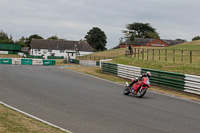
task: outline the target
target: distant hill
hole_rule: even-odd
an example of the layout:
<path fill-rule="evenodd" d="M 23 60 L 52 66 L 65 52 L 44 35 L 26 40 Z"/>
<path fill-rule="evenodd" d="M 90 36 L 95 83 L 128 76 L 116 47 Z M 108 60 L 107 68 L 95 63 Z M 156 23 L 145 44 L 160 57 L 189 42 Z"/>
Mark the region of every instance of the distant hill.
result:
<path fill-rule="evenodd" d="M 182 50 L 200 50 L 200 40 L 195 40 L 197 41 L 193 41 L 179 44 L 172 46 L 164 48 L 167 49 Z"/>

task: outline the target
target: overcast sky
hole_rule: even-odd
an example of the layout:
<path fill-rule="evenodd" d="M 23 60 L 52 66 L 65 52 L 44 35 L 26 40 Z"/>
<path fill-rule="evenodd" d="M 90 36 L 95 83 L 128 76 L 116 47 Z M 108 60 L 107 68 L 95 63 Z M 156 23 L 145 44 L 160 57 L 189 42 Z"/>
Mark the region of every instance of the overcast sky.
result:
<path fill-rule="evenodd" d="M 22 36 L 27 37 L 36 33 L 46 39 L 51 36 L 56 35 L 61 38 L 78 41 L 84 38 L 88 31 L 94 27 L 99 27 L 103 31 L 104 31 L 107 37 L 107 43 L 106 47 L 109 49 L 119 44 L 119 38 L 124 37 L 122 30 L 126 30 L 125 26 L 134 22 L 149 23 L 156 29 L 162 39 L 185 39 L 189 41 L 196 36 L 200 36 L 200 0 L 123 0 L 125 1 L 119 0 L 0 0 L 0 30 L 2 30 L 8 34 L 13 36 L 14 40 L 19 40 Z"/>

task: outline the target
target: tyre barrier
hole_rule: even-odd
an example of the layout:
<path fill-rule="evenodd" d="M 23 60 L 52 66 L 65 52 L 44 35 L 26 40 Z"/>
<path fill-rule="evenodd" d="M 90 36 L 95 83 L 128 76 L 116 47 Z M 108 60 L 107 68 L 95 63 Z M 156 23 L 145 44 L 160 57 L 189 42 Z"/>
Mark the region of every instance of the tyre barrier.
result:
<path fill-rule="evenodd" d="M 39 59 L 34 59 L 20 58 L 0 58 L 0 64 L 6 64 L 21 65 L 56 65 L 56 60 Z"/>
<path fill-rule="evenodd" d="M 100 62 L 98 61 L 84 60 L 80 60 L 72 59 L 71 58 L 70 63 L 79 64 L 87 66 L 99 66 L 100 64 Z"/>
<path fill-rule="evenodd" d="M 148 71 L 150 71 L 152 75 L 150 80 L 151 82 L 151 84 L 160 86 L 167 87 L 174 89 L 191 93 L 200 95 L 200 76 L 186 74 L 176 73 L 164 71 L 157 70 L 144 68 L 132 66 L 125 65 L 112 63 L 104 62 L 102 62 L 102 70 L 104 73 L 108 73 L 116 76 L 128 79 L 132 79 L 137 77 L 141 74 L 145 73 Z"/>

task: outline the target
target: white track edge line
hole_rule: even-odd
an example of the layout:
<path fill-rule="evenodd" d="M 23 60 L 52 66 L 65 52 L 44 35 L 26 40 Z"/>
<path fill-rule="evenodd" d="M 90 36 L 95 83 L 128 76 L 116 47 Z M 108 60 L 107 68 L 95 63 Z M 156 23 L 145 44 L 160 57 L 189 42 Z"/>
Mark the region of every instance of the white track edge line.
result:
<path fill-rule="evenodd" d="M 57 128 L 61 130 L 69 133 L 74 133 L 70 131 L 65 129 L 53 124 L 39 118 L 25 112 L 11 106 L 0 101 L 0 105 L 1 104 L 9 108 L 21 113 L 29 117 L 44 123 L 53 127 Z"/>
<path fill-rule="evenodd" d="M 200 102 L 195 101 L 185 98 L 183 98 L 175 96 L 168 94 L 166 94 L 154 91 L 150 90 L 148 90 L 149 92 L 162 95 L 174 98 L 186 101 L 198 104 L 200 104 Z M 67 69 L 67 70 L 71 71 L 85 75 L 98 79 L 102 80 L 116 84 L 123 86 L 125 85 L 123 84 L 122 84 L 115 82 L 104 79 L 97 77 L 87 74 L 76 71 L 75 70 Z"/>

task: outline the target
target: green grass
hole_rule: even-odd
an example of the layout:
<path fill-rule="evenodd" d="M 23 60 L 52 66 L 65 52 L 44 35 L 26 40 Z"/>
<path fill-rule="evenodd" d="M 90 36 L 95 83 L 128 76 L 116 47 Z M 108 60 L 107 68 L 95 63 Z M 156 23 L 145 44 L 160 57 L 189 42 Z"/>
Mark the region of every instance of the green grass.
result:
<path fill-rule="evenodd" d="M 184 51 L 183 54 L 183 58 L 181 58 L 182 56 L 181 50 L 200 50 L 200 40 L 198 41 L 189 42 L 185 43 L 176 45 L 169 47 L 147 47 L 143 48 L 144 50 L 144 55 L 141 49 L 138 55 L 138 49 L 136 52 L 136 58 L 134 55 L 131 57 L 126 57 L 125 54 L 125 48 L 116 49 L 95 53 L 91 55 L 95 56 L 104 56 L 108 58 L 114 58 L 111 62 L 120 64 L 136 66 L 146 68 L 161 70 L 166 71 L 181 73 L 196 75 L 200 75 L 200 51 L 193 51 L 192 54 L 192 63 L 190 63 L 190 51 Z M 165 58 L 165 52 L 167 49 L 167 58 Z M 175 54 L 174 52 L 173 50 L 175 50 Z M 149 49 L 148 51 L 146 50 Z M 154 51 L 152 50 L 155 49 Z M 160 53 L 159 51 L 160 48 Z"/>
<path fill-rule="evenodd" d="M 196 41 L 188 42 L 180 44 L 175 45 L 170 47 L 166 47 L 165 49 L 169 49 L 182 50 L 200 50 L 200 40 L 198 40 Z"/>
<path fill-rule="evenodd" d="M 121 48 L 119 49 L 115 49 L 103 51 L 94 53 L 89 55 L 79 57 L 76 59 L 83 59 L 92 60 L 107 59 L 111 59 L 119 57 L 124 55 L 125 53 L 125 48 Z"/>
<path fill-rule="evenodd" d="M 200 63 L 198 64 L 181 63 L 177 63 L 162 61 L 145 60 L 134 58 L 123 57 L 119 57 L 111 61 L 113 63 L 128 65 L 140 67 L 145 68 L 155 69 L 157 70 L 168 71 L 172 72 L 183 73 L 195 75 L 199 75 L 200 77 Z"/>
<path fill-rule="evenodd" d="M 22 56 L 13 54 L 0 54 L 0 58 L 22 58 Z"/>
<path fill-rule="evenodd" d="M 41 122 L 26 116 L 18 112 L 6 107 L 5 106 L 0 104 L 0 132 L 5 133 L 26 133 L 30 132 L 35 133 L 47 133 L 45 132 L 52 133 L 67 133 L 56 128 L 50 126 Z"/>

